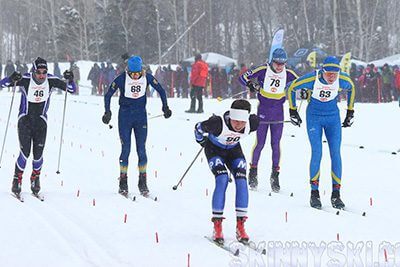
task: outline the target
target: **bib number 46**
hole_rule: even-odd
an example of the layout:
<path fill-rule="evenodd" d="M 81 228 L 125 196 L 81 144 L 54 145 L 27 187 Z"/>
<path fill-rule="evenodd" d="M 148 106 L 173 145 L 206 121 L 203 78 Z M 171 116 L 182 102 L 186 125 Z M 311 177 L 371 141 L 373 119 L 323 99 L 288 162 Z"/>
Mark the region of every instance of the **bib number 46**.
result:
<path fill-rule="evenodd" d="M 44 91 L 42 90 L 37 90 L 34 92 L 34 96 L 37 97 L 43 97 L 44 95 Z"/>

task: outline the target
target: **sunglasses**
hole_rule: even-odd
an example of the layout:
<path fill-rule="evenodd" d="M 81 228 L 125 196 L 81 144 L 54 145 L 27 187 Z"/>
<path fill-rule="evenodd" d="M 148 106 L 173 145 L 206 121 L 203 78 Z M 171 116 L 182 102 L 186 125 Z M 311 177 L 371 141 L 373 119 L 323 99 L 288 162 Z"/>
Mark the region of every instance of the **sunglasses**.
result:
<path fill-rule="evenodd" d="M 127 72 L 130 77 L 132 78 L 136 76 L 139 76 L 143 73 L 141 72 L 131 72 L 129 71 Z"/>
<path fill-rule="evenodd" d="M 39 75 L 41 74 L 45 75 L 43 74 L 47 74 L 47 70 L 41 71 L 36 70 L 35 73 Z"/>

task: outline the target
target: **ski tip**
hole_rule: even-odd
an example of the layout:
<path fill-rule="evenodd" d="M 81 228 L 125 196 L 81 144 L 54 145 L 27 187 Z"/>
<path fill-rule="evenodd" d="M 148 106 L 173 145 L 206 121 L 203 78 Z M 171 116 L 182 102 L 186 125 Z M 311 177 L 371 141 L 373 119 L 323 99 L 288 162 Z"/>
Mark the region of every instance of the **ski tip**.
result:
<path fill-rule="evenodd" d="M 154 199 L 154 201 L 158 201 L 158 197 L 156 196 Z"/>
<path fill-rule="evenodd" d="M 336 215 L 339 215 L 340 213 L 339 209 L 336 213 Z"/>
<path fill-rule="evenodd" d="M 359 146 L 360 149 L 364 149 L 364 146 L 360 145 L 362 146 Z"/>
<path fill-rule="evenodd" d="M 269 192 L 268 196 L 272 196 L 272 194 L 273 193 Z"/>
<path fill-rule="evenodd" d="M 390 154 L 397 155 L 397 152 L 394 151 Z"/>
<path fill-rule="evenodd" d="M 234 256 L 239 256 L 239 249 L 236 249 L 234 253 Z"/>
<path fill-rule="evenodd" d="M 290 197 L 293 197 L 294 196 L 293 192 L 291 192 Z"/>
<path fill-rule="evenodd" d="M 366 212 L 364 211 L 362 214 L 362 216 L 366 217 L 364 216 L 366 216 Z"/>
<path fill-rule="evenodd" d="M 132 201 L 136 201 L 136 196 L 133 196 L 132 199 Z"/>
<path fill-rule="evenodd" d="M 262 251 L 262 254 L 265 255 L 266 255 L 266 251 L 265 247 Z"/>

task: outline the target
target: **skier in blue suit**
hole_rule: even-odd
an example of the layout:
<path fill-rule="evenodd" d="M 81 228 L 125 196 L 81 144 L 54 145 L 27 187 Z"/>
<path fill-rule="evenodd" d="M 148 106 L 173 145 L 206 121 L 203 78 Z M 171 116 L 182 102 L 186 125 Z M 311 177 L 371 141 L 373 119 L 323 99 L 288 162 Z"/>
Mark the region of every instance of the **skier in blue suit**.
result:
<path fill-rule="evenodd" d="M 323 63 L 322 69 L 314 71 L 298 78 L 289 85 L 288 92 L 291 122 L 299 127 L 302 121 L 297 111 L 296 104 L 296 96 L 295 91 L 300 90 L 307 93 L 307 97 L 309 102 L 306 113 L 307 129 L 309 140 L 311 145 L 312 153 L 310 165 L 310 172 L 311 194 L 310 205 L 314 208 L 321 209 L 321 203 L 318 189 L 319 185 L 320 171 L 320 165 L 322 154 L 322 133 L 325 132 L 329 147 L 331 160 L 331 172 L 333 189 L 331 197 L 331 203 L 334 208 L 343 209 L 345 206 L 340 197 L 341 180 L 342 172 L 342 164 L 340 151 L 341 143 L 342 127 L 350 127 L 353 122 L 354 111 L 353 109 L 355 92 L 353 83 L 348 75 L 340 71 L 340 63 L 338 59 L 334 57 L 327 57 Z M 341 125 L 338 105 L 337 107 L 338 93 L 342 90 L 347 90 L 347 113 L 344 121 Z"/>
<path fill-rule="evenodd" d="M 118 90 L 120 91 L 118 121 L 119 133 L 122 146 L 121 154 L 119 159 L 120 163 L 119 194 L 128 195 L 127 171 L 128 169 L 128 162 L 131 146 L 131 134 L 133 130 L 135 136 L 138 158 L 139 180 L 138 184 L 139 190 L 142 195 L 146 195 L 150 192 L 147 186 L 147 176 L 146 172 L 147 166 L 147 158 L 145 146 L 147 133 L 146 89 L 150 84 L 160 95 L 162 103 L 162 110 L 166 119 L 173 115 L 167 104 L 167 100 L 165 91 L 152 74 L 146 73 L 142 67 L 142 59 L 138 56 L 131 56 L 127 62 L 127 70 L 116 77 L 110 86 L 108 91 L 104 97 L 105 103 L 105 113 L 102 118 L 103 123 L 108 124 L 111 119 L 111 115 L 110 104 L 112 95 Z"/>

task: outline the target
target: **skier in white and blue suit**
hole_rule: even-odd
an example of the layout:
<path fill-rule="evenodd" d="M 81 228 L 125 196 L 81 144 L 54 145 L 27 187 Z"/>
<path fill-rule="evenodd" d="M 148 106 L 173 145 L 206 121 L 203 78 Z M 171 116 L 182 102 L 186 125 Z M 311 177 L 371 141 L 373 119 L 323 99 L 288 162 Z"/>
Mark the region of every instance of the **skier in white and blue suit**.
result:
<path fill-rule="evenodd" d="M 310 205 L 315 208 L 321 209 L 321 203 L 319 193 L 320 164 L 322 155 L 322 134 L 324 130 L 329 147 L 331 160 L 331 172 L 333 189 L 331 197 L 331 203 L 334 208 L 343 209 L 345 206 L 340 197 L 340 193 L 342 172 L 342 164 L 340 150 L 341 147 L 342 127 L 351 127 L 354 112 L 353 108 L 355 92 L 353 83 L 347 74 L 340 71 L 340 63 L 338 59 L 334 57 L 327 57 L 323 63 L 322 69 L 314 71 L 298 78 L 289 85 L 288 92 L 288 97 L 290 109 L 290 116 L 293 124 L 299 126 L 302 121 L 297 111 L 295 91 L 303 89 L 307 90 L 308 104 L 306 114 L 307 130 L 312 151 L 310 166 L 310 172 L 311 194 Z M 347 90 L 347 113 L 344 121 L 341 125 L 339 110 L 337 105 L 338 99 L 338 93 L 342 90 Z"/>
<path fill-rule="evenodd" d="M 196 140 L 204 149 L 208 162 L 210 168 L 215 177 L 216 184 L 212 200 L 212 221 L 214 224 L 214 234 L 213 239 L 220 244 L 224 242 L 222 230 L 222 223 L 225 204 L 225 194 L 228 184 L 229 177 L 228 168 L 232 174 L 235 180 L 236 190 L 236 205 L 237 223 L 236 232 L 238 241 L 243 242 L 248 242 L 249 238 L 245 231 L 244 224 L 247 218 L 248 198 L 248 190 L 246 180 L 246 161 L 239 141 L 257 129 L 260 122 L 256 114 L 250 114 L 251 106 L 247 100 L 243 99 L 233 101 L 230 109 L 221 116 L 214 115 L 207 120 L 197 123 L 195 127 L 195 136 Z"/>
<path fill-rule="evenodd" d="M 110 104 L 112 95 L 118 90 L 120 91 L 119 104 L 120 105 L 118 117 L 119 134 L 122 146 L 122 149 L 119 161 L 120 163 L 120 171 L 119 194 L 128 195 L 127 171 L 128 169 L 128 162 L 131 146 L 131 134 L 133 129 L 136 142 L 136 148 L 138 156 L 139 181 L 138 186 L 141 194 L 146 195 L 149 193 L 147 185 L 147 176 L 146 172 L 147 166 L 147 158 L 145 145 L 147 136 L 146 90 L 149 84 L 160 94 L 162 105 L 162 110 L 166 119 L 173 115 L 167 104 L 167 100 L 165 91 L 152 74 L 146 73 L 142 67 L 142 59 L 138 56 L 131 56 L 127 62 L 127 67 L 126 71 L 117 76 L 110 86 L 104 97 L 105 103 L 105 113 L 102 119 L 105 124 L 108 124 L 111 119 L 111 115 Z"/>

